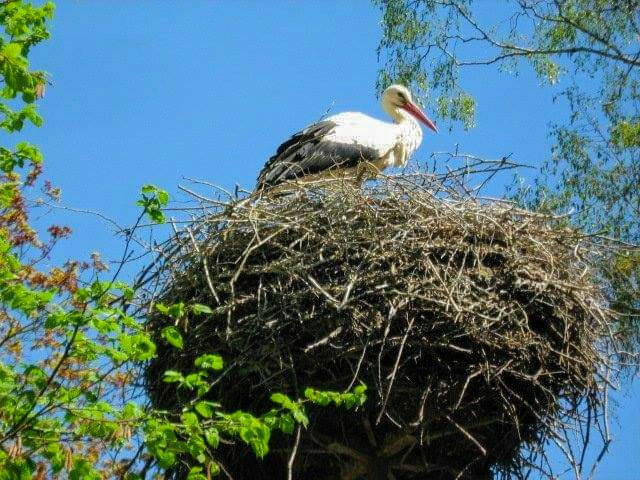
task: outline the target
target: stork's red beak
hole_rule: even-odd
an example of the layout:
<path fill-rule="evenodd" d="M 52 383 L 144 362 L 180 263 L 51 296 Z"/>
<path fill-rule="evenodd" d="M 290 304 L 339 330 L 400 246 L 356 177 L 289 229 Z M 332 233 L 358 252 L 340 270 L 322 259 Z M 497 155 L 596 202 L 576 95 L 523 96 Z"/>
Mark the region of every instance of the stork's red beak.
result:
<path fill-rule="evenodd" d="M 427 117 L 418 106 L 410 102 L 406 102 L 408 103 L 401 107 L 407 111 L 417 119 L 419 120 L 432 130 L 437 133 L 438 131 L 437 127 L 434 122 Z"/>

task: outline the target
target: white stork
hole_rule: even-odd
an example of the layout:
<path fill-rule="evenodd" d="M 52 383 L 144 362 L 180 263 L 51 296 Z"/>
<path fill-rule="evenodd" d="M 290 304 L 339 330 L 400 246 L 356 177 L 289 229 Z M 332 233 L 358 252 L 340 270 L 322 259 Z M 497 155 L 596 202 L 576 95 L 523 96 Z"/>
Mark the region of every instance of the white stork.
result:
<path fill-rule="evenodd" d="M 359 180 L 366 174 L 374 177 L 385 168 L 393 166 L 403 167 L 422 141 L 422 132 L 416 118 L 437 133 L 437 127 L 412 100 L 411 94 L 407 88 L 401 85 L 392 85 L 383 92 L 381 103 L 383 110 L 391 116 L 393 123 L 387 123 L 358 112 L 346 112 L 331 116 L 307 127 L 279 146 L 276 153 L 266 163 L 259 175 L 257 181 L 257 189 L 268 189 L 280 184 L 291 182 L 307 182 L 323 178 L 355 178 Z"/>

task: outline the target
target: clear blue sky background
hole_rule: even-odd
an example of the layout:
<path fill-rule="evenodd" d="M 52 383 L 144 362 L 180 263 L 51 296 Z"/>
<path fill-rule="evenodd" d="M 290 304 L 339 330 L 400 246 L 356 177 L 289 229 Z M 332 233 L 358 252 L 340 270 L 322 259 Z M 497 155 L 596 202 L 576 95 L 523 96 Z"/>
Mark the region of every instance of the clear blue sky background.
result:
<path fill-rule="evenodd" d="M 42 129 L 26 129 L 24 137 L 40 145 L 46 156 L 46 177 L 62 189 L 64 205 L 100 211 L 124 224 L 132 223 L 139 210 L 133 205 L 142 184 L 153 183 L 174 192 L 184 177 L 194 177 L 232 188 L 236 183 L 252 189 L 257 172 L 281 141 L 331 108 L 332 113 L 351 109 L 383 117 L 373 91 L 378 65 L 375 50 L 380 36 L 379 13 L 367 0 L 241 1 L 93 0 L 81 1 L 59 0 L 51 41 L 33 51 L 33 66 L 50 71 L 53 84 L 39 106 L 46 120 Z M 548 123 L 567 114 L 563 106 L 551 102 L 551 94 L 526 70 L 519 77 L 499 76 L 487 69 L 466 73 L 463 86 L 478 98 L 477 128 L 470 132 L 443 129 L 439 135 L 428 134 L 415 159 L 425 161 L 433 150 L 453 150 L 455 143 L 464 151 L 487 157 L 498 157 L 513 152 L 513 158 L 537 166 L 548 155 L 550 144 L 546 134 Z M 616 440 L 596 479 L 640 479 L 640 415 L 637 411 L 640 392 L 636 385 L 617 396 L 621 404 L 614 427 Z M 48 217 L 72 226 L 76 234 L 59 249 L 55 261 L 72 257 L 87 258 L 91 251 L 101 251 L 106 259 L 117 259 L 123 245 L 104 224 L 91 217 L 67 212 Z M 501 2 L 482 0 L 485 9 L 501 8 Z"/>

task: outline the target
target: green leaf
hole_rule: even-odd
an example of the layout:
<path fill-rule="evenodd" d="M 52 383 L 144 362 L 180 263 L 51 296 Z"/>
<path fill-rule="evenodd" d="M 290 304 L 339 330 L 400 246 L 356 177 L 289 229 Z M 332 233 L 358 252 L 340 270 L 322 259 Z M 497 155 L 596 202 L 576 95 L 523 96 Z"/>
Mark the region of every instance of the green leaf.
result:
<path fill-rule="evenodd" d="M 144 413 L 140 406 L 135 403 L 130 401 L 125 404 L 120 413 L 120 418 L 127 420 L 136 420 L 144 416 Z"/>
<path fill-rule="evenodd" d="M 292 415 L 287 413 L 280 416 L 277 423 L 277 427 L 284 433 L 289 434 L 293 433 L 294 427 L 295 427 L 295 423 L 294 419 Z"/>
<path fill-rule="evenodd" d="M 183 349 L 183 339 L 176 327 L 172 326 L 167 326 L 162 329 L 161 333 L 161 337 L 167 341 L 171 345 L 179 349 Z"/>
<path fill-rule="evenodd" d="M 7 43 L 2 49 L 2 54 L 5 61 L 18 61 L 22 55 L 22 46 L 18 43 Z"/>
<path fill-rule="evenodd" d="M 191 468 L 186 478 L 186 480 L 207 480 L 207 477 L 202 473 L 203 471 L 202 467 L 196 466 Z M 204 458 L 203 456 L 201 463 L 204 463 Z"/>
<path fill-rule="evenodd" d="M 192 412 L 184 412 L 181 416 L 181 421 L 186 428 L 193 431 L 200 431 L 200 426 L 198 418 L 196 414 Z"/>
<path fill-rule="evenodd" d="M 187 442 L 187 449 L 190 455 L 200 463 L 204 463 L 206 460 L 205 452 L 206 446 L 202 436 L 197 434 L 190 437 Z"/>
<path fill-rule="evenodd" d="M 201 396 L 208 391 L 209 385 L 205 378 L 206 376 L 206 372 L 202 371 L 200 372 L 191 373 L 185 376 L 185 386 L 191 389 L 198 389 L 199 396 Z"/>
<path fill-rule="evenodd" d="M 216 463 L 214 462 L 210 462 L 208 465 L 209 471 L 211 475 L 212 476 L 216 476 L 220 474 L 221 472 L 220 466 Z"/>
<path fill-rule="evenodd" d="M 367 397 L 366 392 L 368 387 L 364 384 L 360 384 L 352 389 L 352 391 L 350 392 L 343 393 L 345 407 L 349 409 L 363 405 L 366 401 Z"/>
<path fill-rule="evenodd" d="M 172 370 L 168 370 L 164 372 L 163 381 L 166 383 L 180 383 L 184 382 L 184 378 L 182 374 L 179 372 Z"/>
<path fill-rule="evenodd" d="M 158 461 L 159 466 L 163 468 L 168 468 L 174 465 L 176 461 L 176 454 L 168 450 L 164 451 L 160 450 L 161 451 L 155 451 L 154 453 Z"/>
<path fill-rule="evenodd" d="M 199 368 L 216 371 L 222 370 L 224 367 L 224 362 L 222 357 L 218 355 L 212 354 L 205 354 L 200 356 L 194 361 L 194 365 Z"/>
<path fill-rule="evenodd" d="M 49 443 L 43 453 L 46 458 L 51 462 L 51 466 L 54 473 L 60 472 L 64 466 L 65 459 L 65 455 L 63 449 L 59 443 Z"/>
<path fill-rule="evenodd" d="M 155 310 L 162 314 L 167 315 L 168 315 L 169 310 L 167 306 L 161 303 L 156 303 L 154 306 Z"/>
<path fill-rule="evenodd" d="M 318 391 L 310 387 L 307 387 L 304 392 L 304 396 L 310 401 L 321 406 L 328 406 L 331 402 L 331 398 L 327 392 Z"/>
<path fill-rule="evenodd" d="M 299 408 L 290 410 L 294 420 L 301 425 L 306 428 L 307 427 L 309 423 L 309 419 L 302 408 L 303 407 L 299 407 Z"/>
<path fill-rule="evenodd" d="M 121 350 L 133 360 L 143 361 L 151 359 L 155 356 L 156 346 L 146 334 L 138 333 L 133 335 L 121 334 L 118 338 Z"/>
<path fill-rule="evenodd" d="M 168 315 L 175 319 L 181 319 L 185 314 L 185 305 L 182 301 L 177 303 L 173 304 L 168 307 Z"/>
<path fill-rule="evenodd" d="M 367 388 L 365 384 L 360 384 L 348 392 L 322 391 L 316 390 L 310 387 L 305 389 L 304 396 L 313 403 L 322 406 L 326 406 L 332 403 L 337 406 L 344 405 L 347 409 L 358 407 L 365 403 L 367 398 L 366 393 Z"/>
<path fill-rule="evenodd" d="M 209 307 L 205 305 L 196 303 L 197 304 L 192 304 L 190 308 L 193 313 L 197 315 L 200 314 L 212 314 L 213 310 Z"/>
<path fill-rule="evenodd" d="M 69 473 L 69 480 L 101 480 L 102 476 L 99 472 L 94 469 L 92 463 L 85 459 L 80 457 L 74 457 L 72 470 Z"/>
<path fill-rule="evenodd" d="M 194 408 L 198 414 L 204 418 L 211 418 L 214 413 L 214 408 L 215 404 L 211 402 L 207 401 L 201 401 L 196 404 Z"/>
<path fill-rule="evenodd" d="M 275 403 L 282 405 L 286 404 L 287 403 L 291 403 L 291 399 L 286 395 L 281 393 L 275 393 L 270 396 L 270 400 Z"/>
<path fill-rule="evenodd" d="M 210 428 L 209 428 L 204 431 L 204 435 L 207 442 L 211 447 L 215 449 L 218 447 L 220 439 L 219 432 L 216 428 L 212 427 Z"/>
<path fill-rule="evenodd" d="M 632 122 L 627 120 L 617 123 L 611 130 L 611 141 L 618 149 L 627 149 L 640 147 L 640 121 Z"/>
<path fill-rule="evenodd" d="M 154 185 L 148 184 L 141 187 L 141 199 L 136 202 L 137 205 L 143 207 L 144 211 L 149 217 L 153 221 L 157 223 L 164 223 L 165 219 L 161 209 L 168 204 L 169 198 L 169 194 L 164 190 L 160 189 Z"/>

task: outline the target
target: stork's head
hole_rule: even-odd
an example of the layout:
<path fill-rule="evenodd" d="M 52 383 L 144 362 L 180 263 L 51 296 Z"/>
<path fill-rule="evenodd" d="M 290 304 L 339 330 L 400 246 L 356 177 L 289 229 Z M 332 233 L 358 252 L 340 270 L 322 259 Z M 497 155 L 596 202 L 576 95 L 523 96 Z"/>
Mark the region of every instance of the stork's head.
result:
<path fill-rule="evenodd" d="M 427 117 L 417 105 L 413 102 L 411 93 L 404 85 L 395 84 L 388 87 L 383 93 L 381 102 L 384 110 L 395 119 L 397 119 L 402 116 L 402 110 L 408 113 L 434 131 L 438 131 L 434 122 Z"/>

